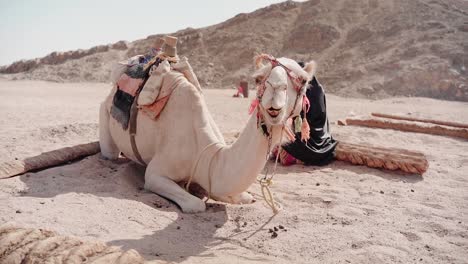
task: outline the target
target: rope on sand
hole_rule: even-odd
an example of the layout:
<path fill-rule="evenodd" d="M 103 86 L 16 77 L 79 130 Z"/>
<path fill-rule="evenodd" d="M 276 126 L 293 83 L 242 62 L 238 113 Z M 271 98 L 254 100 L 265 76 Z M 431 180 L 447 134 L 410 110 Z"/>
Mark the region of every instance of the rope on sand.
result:
<path fill-rule="evenodd" d="M 120 248 L 113 246 L 107 246 L 104 242 L 90 241 L 85 241 L 72 237 L 58 235 L 54 232 L 40 229 L 26 228 L 5 224 L 0 227 L 0 263 L 19 264 L 46 263 L 69 263 L 73 264 L 84 263 L 96 263 L 138 264 L 146 262 L 142 256 L 136 251 L 132 249 L 124 252 Z"/>
<path fill-rule="evenodd" d="M 412 173 L 421 175 L 427 171 L 429 164 L 424 154 L 419 152 L 402 149 L 392 148 L 386 148 L 342 142 L 340 140 L 335 151 L 336 159 L 339 160 L 349 162 L 356 165 L 362 165 L 374 168 L 380 168 L 390 170 L 401 170 L 408 173 Z"/>
<path fill-rule="evenodd" d="M 21 160 L 16 160 L 3 163 L 0 164 L 0 179 L 12 177 L 21 174 L 25 173 L 29 171 L 37 170 L 59 165 L 74 160 L 87 156 L 96 154 L 100 151 L 99 142 L 95 141 L 90 143 L 78 145 L 71 147 L 67 147 L 43 153 L 39 155 Z"/>

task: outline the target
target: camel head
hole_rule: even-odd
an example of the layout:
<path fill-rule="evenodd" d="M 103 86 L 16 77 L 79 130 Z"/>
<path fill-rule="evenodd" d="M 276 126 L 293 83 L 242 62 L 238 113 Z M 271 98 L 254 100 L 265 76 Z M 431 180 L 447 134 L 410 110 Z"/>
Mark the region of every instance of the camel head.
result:
<path fill-rule="evenodd" d="M 257 98 L 251 106 L 251 113 L 256 106 L 258 110 L 258 115 L 262 117 L 267 126 L 273 126 L 284 125 L 288 119 L 299 115 L 302 109 L 308 111 L 309 103 L 305 96 L 305 92 L 307 88 L 307 84 L 312 78 L 316 70 L 316 63 L 312 61 L 308 63 L 302 68 L 296 61 L 286 58 L 281 58 L 277 59 L 270 55 L 262 54 L 255 57 L 256 69 L 253 75 L 257 85 Z"/>

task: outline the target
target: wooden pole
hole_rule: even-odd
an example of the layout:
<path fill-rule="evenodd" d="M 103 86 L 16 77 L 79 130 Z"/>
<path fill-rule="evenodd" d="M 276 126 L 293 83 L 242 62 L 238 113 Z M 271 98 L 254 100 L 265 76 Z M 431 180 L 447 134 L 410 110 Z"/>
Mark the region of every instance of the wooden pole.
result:
<path fill-rule="evenodd" d="M 419 122 L 436 124 L 440 125 L 456 127 L 463 128 L 468 128 L 468 124 L 453 122 L 437 120 L 428 119 L 411 117 L 404 116 L 394 115 L 379 113 L 371 113 L 372 116 L 386 118 L 394 119 L 398 120 L 415 121 Z"/>
<path fill-rule="evenodd" d="M 67 147 L 43 153 L 37 156 L 32 157 L 21 160 L 16 160 L 0 164 L 0 179 L 12 177 L 21 174 L 23 174 L 29 171 L 37 170 L 59 165 L 76 159 L 95 154 L 100 152 L 99 142 L 95 141 L 90 143 L 78 145 L 71 147 Z"/>
<path fill-rule="evenodd" d="M 427 123 L 416 122 L 401 120 L 395 120 L 382 118 L 370 117 L 355 117 L 351 118 L 346 118 L 344 121 L 339 119 L 338 124 L 341 125 L 351 125 L 369 127 L 374 128 L 391 129 L 404 131 L 446 136 L 457 137 L 468 139 L 468 129 L 449 126 L 431 124 Z"/>

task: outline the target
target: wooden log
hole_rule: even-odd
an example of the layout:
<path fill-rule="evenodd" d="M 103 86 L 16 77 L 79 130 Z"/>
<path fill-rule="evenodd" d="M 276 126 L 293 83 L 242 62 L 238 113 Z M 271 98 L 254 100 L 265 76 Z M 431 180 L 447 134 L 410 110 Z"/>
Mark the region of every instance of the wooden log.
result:
<path fill-rule="evenodd" d="M 394 115 L 379 113 L 371 113 L 372 116 L 386 118 L 394 119 L 399 120 L 414 121 L 426 123 L 436 124 L 440 125 L 456 127 L 463 128 L 468 128 L 468 124 L 446 121 L 429 119 L 410 117 L 406 116 Z"/>
<path fill-rule="evenodd" d="M 340 141 L 335 150 L 335 157 L 337 160 L 349 162 L 355 165 L 362 165 L 374 168 L 380 168 L 390 170 L 401 170 L 408 173 L 412 173 L 421 175 L 427 171 L 429 164 L 424 154 L 420 152 L 405 150 L 406 149 L 390 148 L 385 148 L 368 145 L 349 143 Z"/>
<path fill-rule="evenodd" d="M 461 138 L 468 139 L 468 129 L 449 126 L 440 125 L 417 122 L 400 120 L 395 120 L 383 118 L 375 117 L 354 117 L 350 118 L 346 118 L 345 120 L 339 120 L 338 125 L 351 125 L 369 127 L 374 128 L 391 129 L 409 132 L 413 132 L 429 134 L 446 136 L 457 137 Z"/>
<path fill-rule="evenodd" d="M 100 151 L 99 142 L 92 142 L 85 144 L 78 145 L 71 147 L 67 147 L 43 153 L 37 156 L 32 157 L 21 160 L 16 160 L 0 164 L 0 179 L 7 178 L 28 172 L 29 171 L 38 170 L 50 167 L 59 165 L 80 158 L 98 153 Z"/>

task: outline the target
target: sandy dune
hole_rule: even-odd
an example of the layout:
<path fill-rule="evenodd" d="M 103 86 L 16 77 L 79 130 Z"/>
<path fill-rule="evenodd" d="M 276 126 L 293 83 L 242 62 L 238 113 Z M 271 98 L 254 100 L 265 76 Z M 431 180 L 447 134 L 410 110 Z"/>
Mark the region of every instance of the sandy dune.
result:
<path fill-rule="evenodd" d="M 50 229 L 64 235 L 72 235 L 87 239 L 97 239 L 127 249 L 137 249 L 146 259 L 157 263 L 167 261 L 179 263 L 466 263 L 468 256 L 468 141 L 454 138 L 367 128 L 335 126 L 335 121 L 351 113 L 366 114 L 372 111 L 397 114 L 410 113 L 414 116 L 468 123 L 468 103 L 449 102 L 422 98 L 397 98 L 373 101 L 328 95 L 328 106 L 333 132 L 336 138 L 352 142 L 364 142 L 387 147 L 397 147 L 420 151 L 426 154 L 430 164 L 428 172 L 422 177 L 359 167 L 337 162 L 325 167 L 279 167 L 273 191 L 283 210 L 275 216 L 262 200 L 257 184 L 249 189 L 258 199 L 255 204 L 240 206 L 210 202 L 207 212 L 198 214 L 184 214 L 172 203 L 143 189 L 143 169 L 125 160 L 114 162 L 106 161 L 95 155 L 74 163 L 0 181 L 0 223 L 13 222 L 23 226 Z M 0 108 L 0 161 L 27 157 L 58 148 L 97 140 L 98 105 L 110 88 L 107 84 L 62 84 L 32 81 L 12 81 L 0 80 L 0 94 L 2 101 Z M 204 90 L 206 100 L 221 131 L 231 136 L 240 131 L 248 118 L 247 111 L 249 100 L 232 98 L 230 90 Z M 272 238 L 269 228 L 279 230 L 277 238 Z"/>

